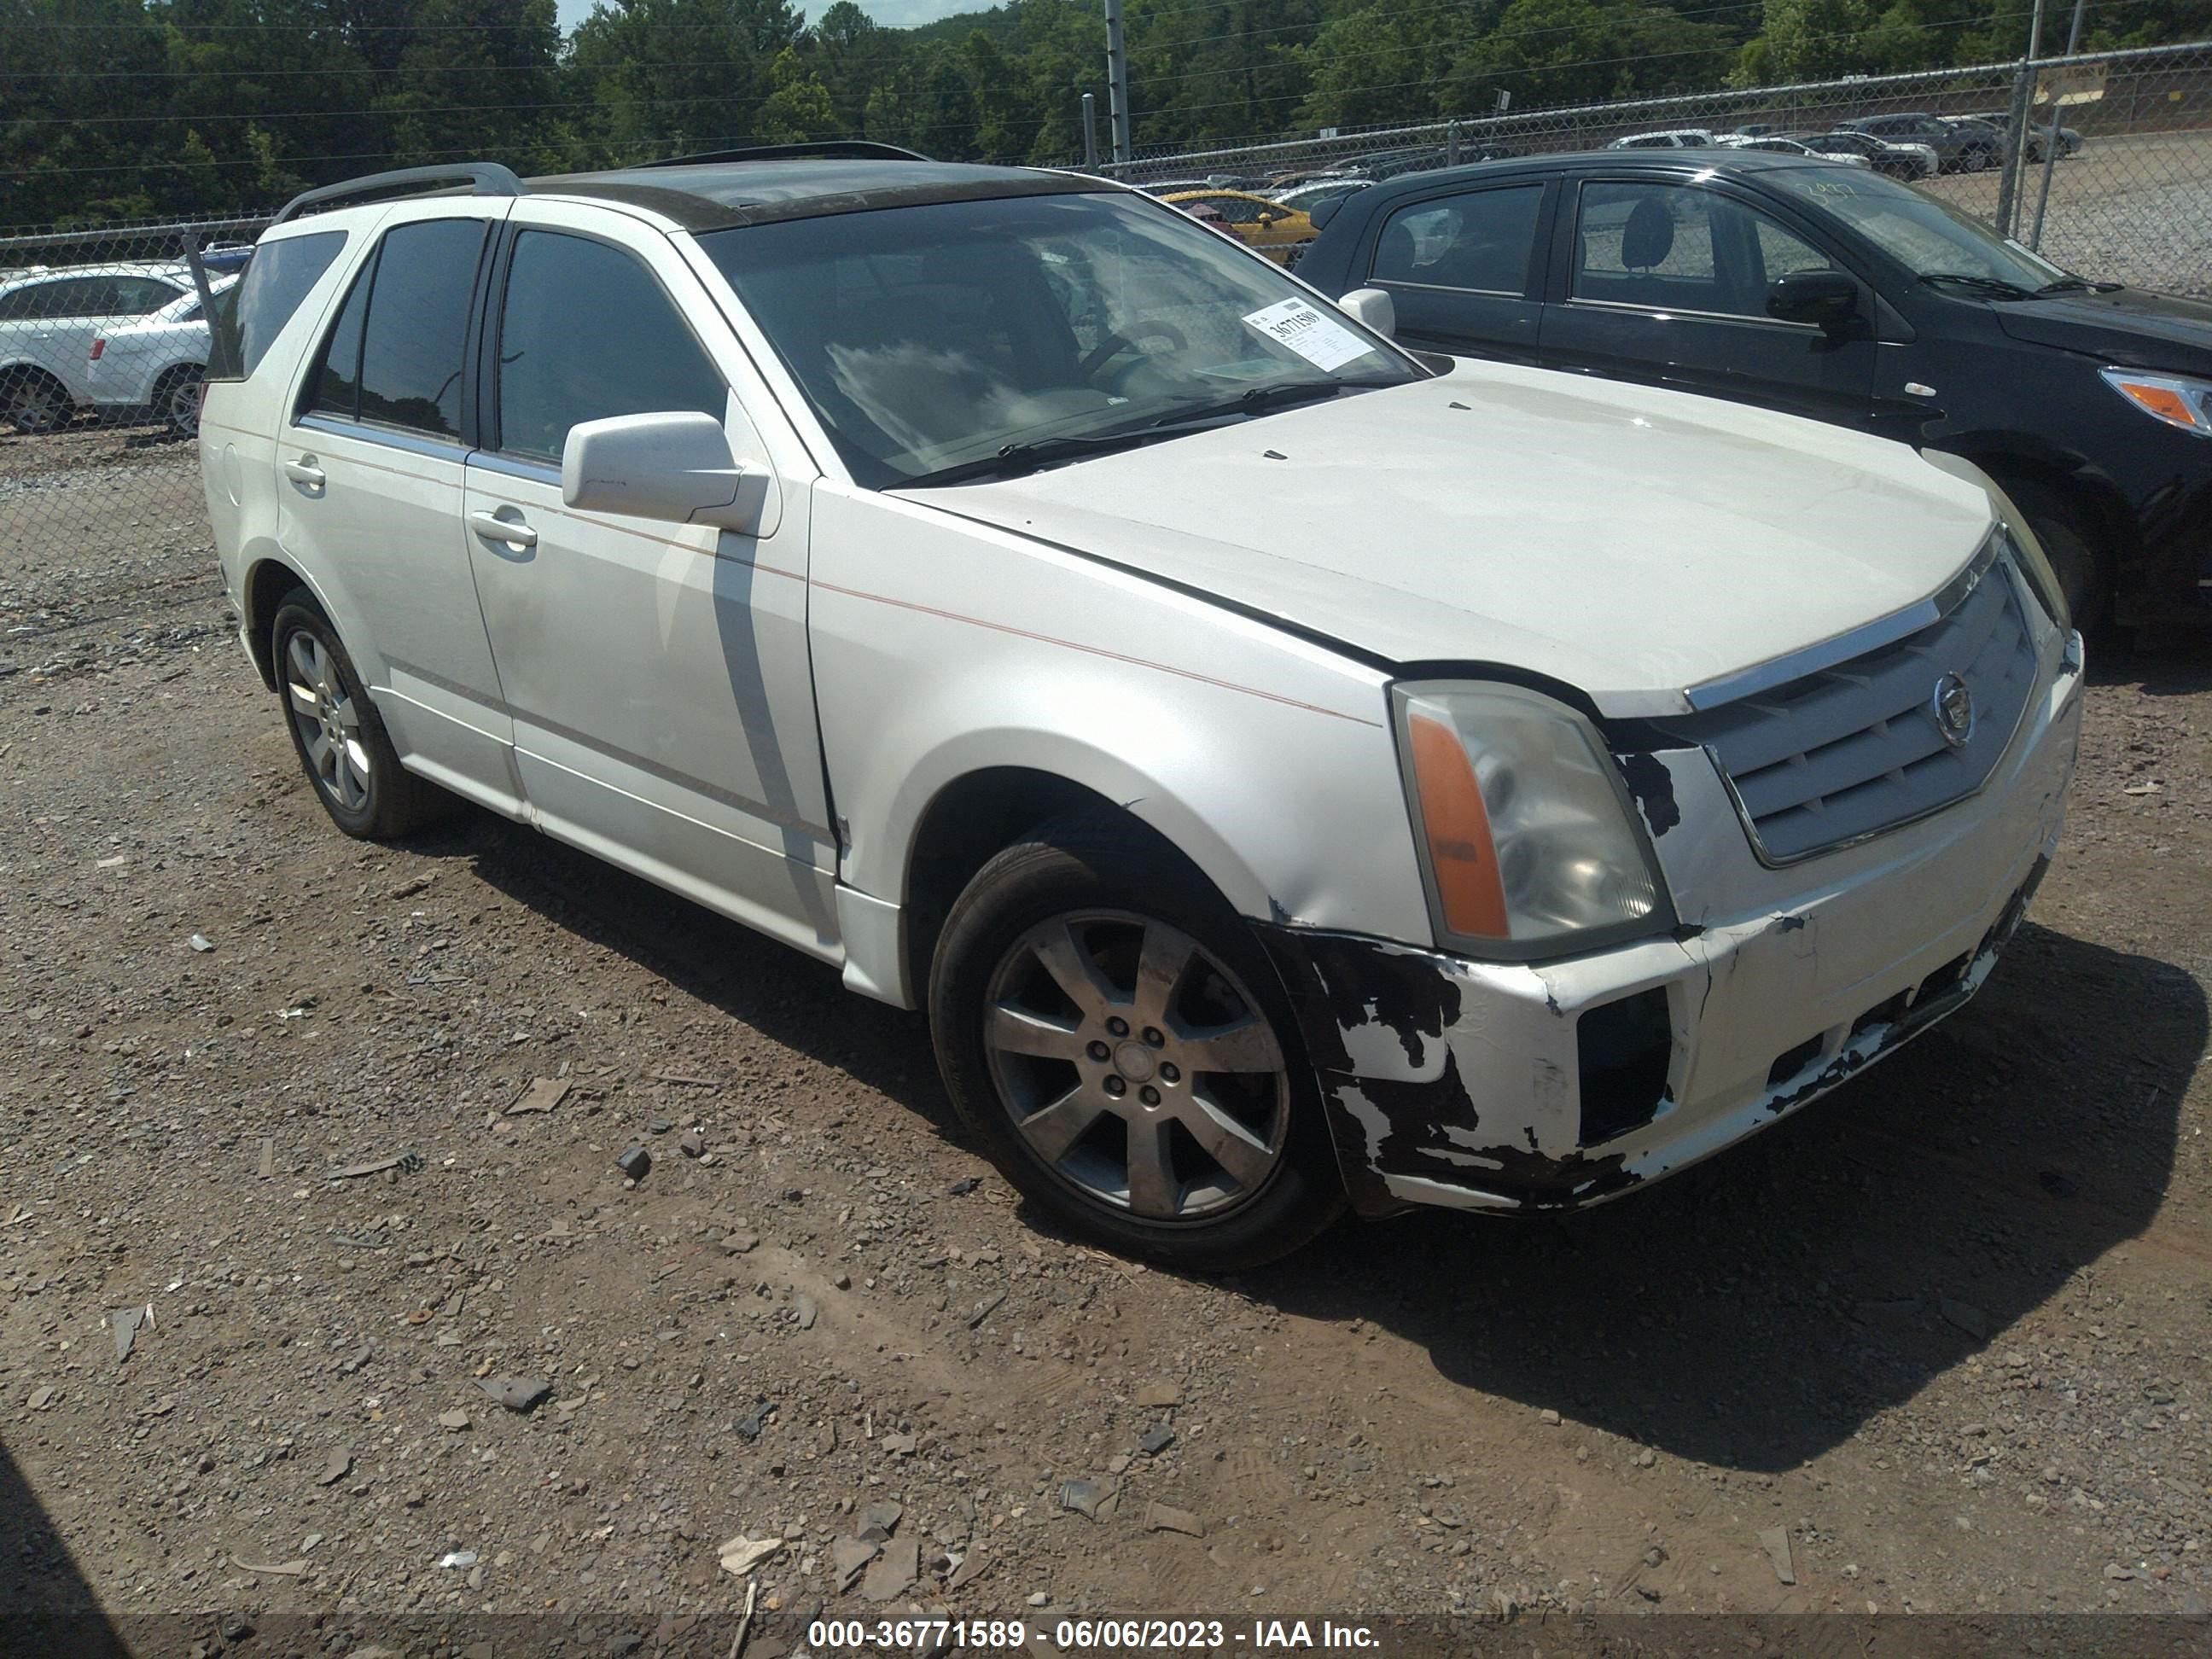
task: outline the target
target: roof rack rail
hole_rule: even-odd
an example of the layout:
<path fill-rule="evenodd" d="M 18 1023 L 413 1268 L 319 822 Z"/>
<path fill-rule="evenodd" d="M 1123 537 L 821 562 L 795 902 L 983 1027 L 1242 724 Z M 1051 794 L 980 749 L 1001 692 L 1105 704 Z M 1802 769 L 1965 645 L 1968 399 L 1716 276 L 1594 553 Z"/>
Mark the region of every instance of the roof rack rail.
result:
<path fill-rule="evenodd" d="M 827 140 L 741 148 L 683 155 L 632 164 L 635 167 L 651 168 L 741 161 L 799 158 L 927 161 L 932 158 L 901 147 L 866 140 Z"/>
<path fill-rule="evenodd" d="M 527 193 L 525 185 L 510 168 L 494 162 L 471 162 L 420 167 L 383 172 L 302 192 L 288 202 L 271 222 L 272 227 L 295 218 L 308 208 L 353 198 L 367 198 L 391 191 L 407 193 L 433 185 L 450 185 L 465 181 L 473 185 L 473 195 L 517 197 Z"/>

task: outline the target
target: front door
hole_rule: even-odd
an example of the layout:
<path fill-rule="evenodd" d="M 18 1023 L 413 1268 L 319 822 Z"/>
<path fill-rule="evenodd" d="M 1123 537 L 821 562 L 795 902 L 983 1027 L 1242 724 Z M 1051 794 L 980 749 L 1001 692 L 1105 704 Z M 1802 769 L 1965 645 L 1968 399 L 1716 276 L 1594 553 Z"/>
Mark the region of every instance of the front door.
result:
<path fill-rule="evenodd" d="M 695 275 L 657 234 L 625 246 L 581 229 L 561 206 L 524 202 L 494 281 L 496 298 L 483 371 L 483 448 L 466 465 L 465 520 L 485 620 L 514 726 L 516 761 L 534 819 L 550 832 L 805 949 L 833 957 L 839 951 L 832 904 L 836 861 L 807 660 L 805 488 L 787 488 L 748 410 L 774 409 Z M 572 425 L 623 414 L 700 410 L 722 420 L 738 459 L 760 480 L 762 514 L 757 536 L 573 509 L 563 504 L 560 459 Z"/>
<path fill-rule="evenodd" d="M 1876 353 L 1869 293 L 1863 291 L 1863 316 L 1839 334 L 1767 315 L 1768 284 L 1787 272 L 1843 266 L 1808 234 L 1714 182 L 1648 179 L 1583 180 L 1575 201 L 1561 204 L 1562 229 L 1540 331 L 1544 366 L 1641 381 L 1766 407 L 1863 429 L 1870 422 Z"/>

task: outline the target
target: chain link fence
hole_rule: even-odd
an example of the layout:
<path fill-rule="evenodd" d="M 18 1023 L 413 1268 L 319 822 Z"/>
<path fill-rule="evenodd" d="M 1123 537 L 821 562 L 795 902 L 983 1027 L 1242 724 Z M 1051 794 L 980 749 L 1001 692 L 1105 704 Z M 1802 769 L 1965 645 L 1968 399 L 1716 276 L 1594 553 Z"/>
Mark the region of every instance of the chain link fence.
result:
<path fill-rule="evenodd" d="M 190 644 L 221 629 L 210 605 L 220 593 L 194 437 L 210 335 L 187 256 L 198 251 L 210 283 L 219 291 L 233 283 L 266 218 L 125 225 L 0 236 L 0 694 L 97 669 L 121 656 Z M 139 618 L 123 633 L 98 625 L 128 617 Z"/>
<path fill-rule="evenodd" d="M 1200 151 L 1154 150 L 1096 170 L 1140 185 L 1214 185 L 1301 200 L 1300 186 L 1382 179 L 1463 161 L 1670 141 L 1671 137 L 1822 142 L 1844 123 L 1880 141 L 1869 155 L 1873 164 L 1912 179 L 2088 277 L 2212 298 L 2212 42 L 1913 73 L 1523 111 L 1216 146 Z"/>

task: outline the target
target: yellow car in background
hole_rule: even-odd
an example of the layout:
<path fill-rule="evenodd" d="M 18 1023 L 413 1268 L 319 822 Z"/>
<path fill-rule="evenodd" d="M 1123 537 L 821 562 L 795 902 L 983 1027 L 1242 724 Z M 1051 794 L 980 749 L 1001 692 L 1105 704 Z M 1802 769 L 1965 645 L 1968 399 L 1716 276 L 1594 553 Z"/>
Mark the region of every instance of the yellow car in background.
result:
<path fill-rule="evenodd" d="M 1169 194 L 1159 198 L 1187 212 L 1202 204 L 1216 211 L 1230 234 L 1277 263 L 1290 265 L 1319 233 L 1308 215 L 1256 194 L 1222 190 L 1198 190 Z"/>

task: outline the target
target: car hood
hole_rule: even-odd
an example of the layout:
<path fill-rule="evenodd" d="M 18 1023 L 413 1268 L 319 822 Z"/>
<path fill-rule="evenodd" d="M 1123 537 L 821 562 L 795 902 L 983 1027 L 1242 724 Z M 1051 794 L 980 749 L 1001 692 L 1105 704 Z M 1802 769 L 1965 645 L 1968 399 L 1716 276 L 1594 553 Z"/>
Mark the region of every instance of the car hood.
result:
<path fill-rule="evenodd" d="M 2212 371 L 2212 303 L 2125 288 L 2106 293 L 2080 291 L 1992 305 L 2000 326 L 2013 338 L 2100 357 L 2117 366 L 2204 374 Z"/>
<path fill-rule="evenodd" d="M 1486 662 L 1574 684 L 1608 714 L 1634 718 L 1682 712 L 1690 688 L 1818 645 L 1928 598 L 1971 560 L 1991 522 L 1986 495 L 1925 465 L 1911 448 L 1822 424 L 1703 398 L 1505 365 L 1471 362 L 1437 379 L 1308 405 L 1013 479 L 915 492 L 936 507 L 1173 582 L 1395 665 Z"/>

